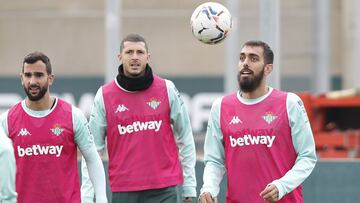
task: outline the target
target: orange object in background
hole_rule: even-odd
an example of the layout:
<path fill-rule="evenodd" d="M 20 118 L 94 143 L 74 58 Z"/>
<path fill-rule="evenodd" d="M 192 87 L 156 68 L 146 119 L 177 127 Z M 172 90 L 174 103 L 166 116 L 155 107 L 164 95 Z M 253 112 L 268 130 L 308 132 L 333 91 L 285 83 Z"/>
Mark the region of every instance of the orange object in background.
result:
<path fill-rule="evenodd" d="M 314 135 L 317 153 L 319 158 L 360 158 L 360 96 L 333 98 L 329 98 L 324 95 L 314 96 L 307 92 L 302 92 L 297 95 L 303 100 Z"/>
<path fill-rule="evenodd" d="M 327 159 L 340 158 L 349 158 L 349 154 L 348 150 L 342 149 L 341 150 L 337 149 L 326 149 L 328 150 L 323 150 L 317 151 L 317 156 L 323 159 Z"/>
<path fill-rule="evenodd" d="M 316 134 L 314 138 L 315 140 L 315 142 L 316 148 L 320 149 L 335 148 L 346 148 L 345 144 L 346 142 L 346 135 L 338 131 L 334 131 L 336 132 L 320 132 Z"/>

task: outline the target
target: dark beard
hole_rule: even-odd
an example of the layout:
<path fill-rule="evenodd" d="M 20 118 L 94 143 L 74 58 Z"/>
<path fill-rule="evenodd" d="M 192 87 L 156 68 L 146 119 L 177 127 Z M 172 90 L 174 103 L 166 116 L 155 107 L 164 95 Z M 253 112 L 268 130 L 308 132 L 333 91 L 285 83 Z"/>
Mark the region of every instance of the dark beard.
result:
<path fill-rule="evenodd" d="M 254 78 L 248 78 L 241 80 L 240 73 L 240 72 L 238 73 L 237 78 L 239 87 L 241 91 L 246 93 L 251 92 L 255 90 L 259 87 L 260 84 L 263 79 L 264 75 L 264 67 L 261 72 L 253 77 Z"/>
<path fill-rule="evenodd" d="M 45 95 L 47 91 L 47 87 L 41 88 L 40 89 L 39 93 L 36 95 L 35 96 L 31 95 L 31 93 L 24 87 L 25 92 L 27 96 L 29 99 L 29 100 L 33 101 L 37 101 L 41 99 Z"/>

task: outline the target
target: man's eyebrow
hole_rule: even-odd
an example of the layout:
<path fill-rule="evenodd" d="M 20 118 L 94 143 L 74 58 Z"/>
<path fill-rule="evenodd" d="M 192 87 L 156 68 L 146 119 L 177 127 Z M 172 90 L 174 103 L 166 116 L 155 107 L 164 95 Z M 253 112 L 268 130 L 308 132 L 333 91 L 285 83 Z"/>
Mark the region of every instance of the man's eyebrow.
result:
<path fill-rule="evenodd" d="M 244 54 L 246 53 L 240 53 L 240 56 L 245 55 L 251 56 L 252 57 L 256 56 L 259 57 L 259 55 L 254 53 Z"/>
<path fill-rule="evenodd" d="M 45 74 L 42 72 L 24 72 L 24 74 Z"/>

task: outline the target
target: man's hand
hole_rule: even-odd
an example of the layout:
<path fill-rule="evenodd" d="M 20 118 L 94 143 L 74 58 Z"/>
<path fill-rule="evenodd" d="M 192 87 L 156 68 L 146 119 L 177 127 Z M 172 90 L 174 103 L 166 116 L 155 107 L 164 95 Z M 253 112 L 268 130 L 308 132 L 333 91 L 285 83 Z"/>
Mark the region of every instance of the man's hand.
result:
<path fill-rule="evenodd" d="M 184 202 L 192 202 L 192 197 L 186 197 L 181 200 Z"/>
<path fill-rule="evenodd" d="M 260 193 L 260 196 L 265 200 L 271 202 L 275 202 L 279 200 L 279 192 L 276 186 L 272 184 L 268 184 L 270 185 L 267 185 L 265 189 Z"/>
<path fill-rule="evenodd" d="M 209 192 L 205 192 L 201 194 L 199 198 L 199 203 L 218 203 L 218 199 L 215 197 L 214 199 Z"/>

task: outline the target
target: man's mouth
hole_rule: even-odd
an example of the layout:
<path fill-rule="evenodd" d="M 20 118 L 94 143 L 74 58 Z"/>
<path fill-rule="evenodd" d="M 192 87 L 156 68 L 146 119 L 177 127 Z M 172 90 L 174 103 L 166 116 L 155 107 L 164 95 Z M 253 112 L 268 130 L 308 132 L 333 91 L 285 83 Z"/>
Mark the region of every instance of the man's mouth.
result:
<path fill-rule="evenodd" d="M 242 75 L 251 75 L 254 73 L 250 70 L 243 70 L 239 73 Z"/>
<path fill-rule="evenodd" d="M 34 87 L 29 87 L 29 91 L 31 94 L 35 94 L 39 92 L 40 91 L 40 87 L 36 87 L 38 86 Z"/>

